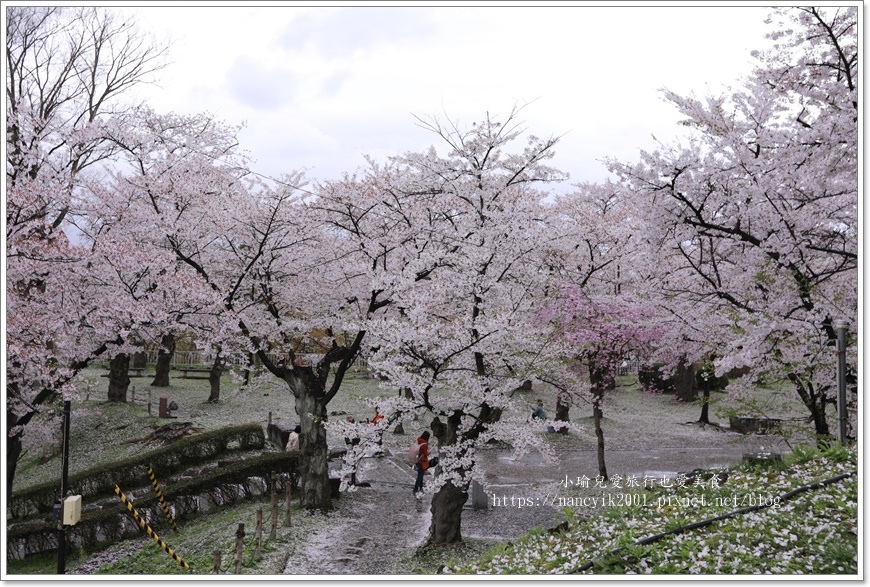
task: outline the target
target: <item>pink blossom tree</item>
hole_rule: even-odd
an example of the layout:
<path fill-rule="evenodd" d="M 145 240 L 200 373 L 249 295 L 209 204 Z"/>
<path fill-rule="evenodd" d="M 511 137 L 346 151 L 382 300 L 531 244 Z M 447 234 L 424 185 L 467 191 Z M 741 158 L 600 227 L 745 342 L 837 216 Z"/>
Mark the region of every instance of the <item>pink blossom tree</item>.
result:
<path fill-rule="evenodd" d="M 109 115 L 123 116 L 129 110 L 120 99 L 130 87 L 149 80 L 162 66 L 165 51 L 149 42 L 129 20 L 121 22 L 108 10 L 90 8 L 9 7 L 6 22 L 6 237 L 7 363 L 6 367 L 7 431 L 7 491 L 11 489 L 26 429 L 63 396 L 73 393 L 72 378 L 94 358 L 105 355 L 118 338 L 117 328 L 104 328 L 101 302 L 90 278 L 96 270 L 92 251 L 67 237 L 66 231 L 75 212 L 83 180 L 114 155 L 114 147 L 104 139 L 100 128 Z"/>
<path fill-rule="evenodd" d="M 595 297 L 575 286 L 568 286 L 558 301 L 547 308 L 545 315 L 565 340 L 572 359 L 584 365 L 588 373 L 592 402 L 594 427 L 597 439 L 597 450 L 599 473 L 606 481 L 608 477 L 605 460 L 605 439 L 601 425 L 605 393 L 615 387 L 615 379 L 620 365 L 627 356 L 646 357 L 651 356 L 667 328 L 657 317 L 655 307 L 630 293 Z"/>
<path fill-rule="evenodd" d="M 187 281 L 180 289 L 196 307 L 175 309 L 175 323 L 197 330 L 201 342 L 225 353 L 255 354 L 267 372 L 287 384 L 301 424 L 302 505 L 308 509 L 331 509 L 331 498 L 327 464 L 326 407 L 339 391 L 347 371 L 364 346 L 371 321 L 383 321 L 392 308 L 392 273 L 414 258 L 415 236 L 395 212 L 401 205 L 383 199 L 376 185 L 350 177 L 305 190 L 301 172 L 267 183 L 251 177 L 238 153 L 234 130 L 205 115 L 186 117 L 158 115 L 144 111 L 142 121 L 134 127 L 118 128 L 113 136 L 125 156 L 126 165 L 117 172 L 110 187 L 117 200 L 112 209 L 127 214 L 127 237 L 172 256 L 172 268 Z M 301 361 L 300 353 L 318 353 L 316 361 Z"/>
<path fill-rule="evenodd" d="M 694 131 L 687 143 L 644 154 L 637 165 L 612 163 L 612 168 L 637 195 L 639 211 L 649 220 L 648 243 L 655 246 L 661 297 L 695 310 L 691 317 L 707 326 L 707 338 L 718 350 L 717 373 L 724 373 L 735 367 L 749 367 L 750 375 L 732 384 L 732 389 L 757 381 L 789 381 L 805 405 L 821 438 L 829 434 L 825 413 L 836 378 L 832 320 L 843 317 L 855 325 L 857 316 L 857 135 L 857 8 L 777 10 L 778 28 L 768 36 L 774 43 L 768 51 L 755 53 L 760 63 L 741 89 L 728 96 L 699 99 L 665 93 L 686 118 L 684 124 Z"/>
<path fill-rule="evenodd" d="M 468 129 L 434 120 L 420 122 L 445 142 L 447 155 L 439 155 L 435 148 L 395 158 L 385 193 L 403 198 L 407 212 L 402 215 L 417 235 L 415 259 L 406 267 L 394 267 L 392 301 L 400 311 L 389 320 L 373 324 L 372 333 L 379 343 L 368 363 L 386 375 L 389 386 L 409 393 L 379 402 L 387 418 L 414 413 L 432 414 L 431 429 L 438 442 L 441 469 L 430 489 L 434 492 L 429 540 L 437 545 L 461 540 L 461 514 L 472 479 L 482 480 L 483 471 L 476 455 L 479 444 L 495 439 L 510 443 L 519 455 L 533 449 L 551 457 L 552 451 L 539 433 L 545 425 L 528 423 L 528 408 L 513 395 L 515 389 L 554 360 L 550 348 L 558 345 L 534 319 L 534 311 L 557 273 L 552 256 L 563 233 L 543 200 L 547 193 L 536 188 L 564 178 L 563 174 L 545 165 L 557 140 L 528 137 L 524 148 L 514 146 L 524 131 L 512 112 L 503 123 L 489 117 Z"/>
<path fill-rule="evenodd" d="M 581 292 L 598 300 L 616 298 L 624 292 L 636 294 L 644 289 L 646 283 L 640 278 L 642 267 L 639 262 L 637 242 L 644 232 L 643 219 L 638 216 L 632 202 L 632 195 L 622 185 L 608 181 L 601 184 L 581 183 L 576 185 L 577 191 L 557 198 L 553 207 L 565 236 L 559 242 L 561 249 L 553 253 L 553 263 L 557 267 L 560 281 L 556 291 L 568 287 L 577 295 Z M 555 379 L 544 379 L 562 390 L 557 397 L 556 420 L 568 422 L 570 405 L 589 401 L 589 390 L 584 386 L 577 387 L 569 379 L 567 386 Z M 566 427 L 558 427 L 559 432 L 568 432 Z M 566 357 L 574 351 L 566 350 Z"/>

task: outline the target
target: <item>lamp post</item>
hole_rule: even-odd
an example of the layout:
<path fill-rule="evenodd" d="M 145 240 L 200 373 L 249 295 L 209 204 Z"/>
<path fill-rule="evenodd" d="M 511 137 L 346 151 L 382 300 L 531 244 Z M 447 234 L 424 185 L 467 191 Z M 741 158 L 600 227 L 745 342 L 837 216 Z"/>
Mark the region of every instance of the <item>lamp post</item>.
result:
<path fill-rule="evenodd" d="M 838 391 L 838 397 L 837 402 L 839 421 L 839 442 L 844 445 L 846 441 L 846 429 L 848 417 L 846 406 L 846 386 L 845 382 L 846 364 L 846 334 L 847 322 L 842 319 L 838 319 L 833 322 L 833 326 L 837 333 L 837 347 L 838 365 L 837 369 Z"/>

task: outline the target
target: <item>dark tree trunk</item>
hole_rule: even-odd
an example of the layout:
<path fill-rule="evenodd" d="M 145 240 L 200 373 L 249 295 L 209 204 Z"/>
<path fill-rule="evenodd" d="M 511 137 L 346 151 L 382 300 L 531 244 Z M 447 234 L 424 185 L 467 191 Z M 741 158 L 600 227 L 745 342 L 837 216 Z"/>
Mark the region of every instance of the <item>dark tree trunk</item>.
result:
<path fill-rule="evenodd" d="M 414 398 L 412 388 L 403 388 L 405 389 L 400 389 L 399 393 L 400 397 L 403 393 L 406 399 L 412 400 Z M 411 417 L 412 421 L 418 421 L 418 416 L 416 412 L 417 411 L 413 412 Z"/>
<path fill-rule="evenodd" d="M 830 435 L 830 431 L 826 417 L 826 393 L 817 394 L 814 387 L 811 382 L 805 382 L 799 378 L 796 374 L 791 373 L 787 376 L 795 386 L 796 391 L 807 409 L 810 413 L 815 429 L 817 437 L 817 443 L 821 446 L 827 439 Z"/>
<path fill-rule="evenodd" d="M 6 464 L 7 474 L 7 478 L 6 482 L 7 488 L 6 492 L 7 498 L 11 496 L 13 484 L 19 458 L 22 452 L 22 447 L 21 434 L 20 432 L 12 436 L 7 436 L 7 460 Z M 7 419 L 11 422 L 17 420 L 13 414 L 7 410 Z"/>
<path fill-rule="evenodd" d="M 824 444 L 828 437 L 831 435 L 826 416 L 826 407 L 827 399 L 826 394 L 822 393 L 818 400 L 811 405 L 810 409 L 814 425 L 818 441 L 820 447 Z"/>
<path fill-rule="evenodd" d="M 248 353 L 248 361 L 245 369 L 243 374 L 244 378 L 244 385 L 249 385 L 250 381 L 251 372 L 251 368 L 253 367 L 256 355 L 253 353 Z"/>
<path fill-rule="evenodd" d="M 597 439 L 597 453 L 599 473 L 605 481 L 609 479 L 607 472 L 605 461 L 605 445 L 603 429 L 601 425 L 603 413 L 600 407 L 600 398 L 596 398 L 593 402 L 593 414 L 594 426 Z"/>
<path fill-rule="evenodd" d="M 440 545 L 454 543 L 461 541 L 461 519 L 462 509 L 468 497 L 467 491 L 457 487 L 448 481 L 433 497 L 431 509 L 432 517 L 429 536 L 429 543 Z M 462 418 L 462 412 L 453 412 L 444 424 L 438 417 L 433 419 L 430 425 L 433 434 L 438 441 L 439 448 L 456 444 L 459 439 L 457 432 Z M 481 413 L 488 418 L 489 409 L 485 406 Z"/>
<path fill-rule="evenodd" d="M 132 367 L 134 368 L 143 369 L 147 367 L 147 353 L 143 351 L 140 351 L 133 354 L 132 359 Z"/>
<path fill-rule="evenodd" d="M 176 341 L 173 333 L 166 333 L 161 340 L 161 347 L 158 352 L 155 377 L 151 385 L 154 387 L 168 387 L 170 383 L 169 378 L 171 363 L 176 347 Z"/>
<path fill-rule="evenodd" d="M 432 516 L 430 530 L 429 543 L 437 545 L 443 545 L 461 542 L 461 516 L 463 507 L 468 498 L 468 493 L 455 487 L 452 482 L 448 482 L 433 496 L 431 510 Z"/>
<path fill-rule="evenodd" d="M 814 404 L 811 411 L 817 437 L 817 442 L 820 448 L 824 445 L 831 434 L 827 421 L 825 411 L 824 397 L 823 395 L 821 406 Z"/>
<path fill-rule="evenodd" d="M 51 402 L 61 396 L 49 388 L 43 388 L 29 403 L 30 410 L 22 414 L 15 413 L 11 407 L 11 403 L 7 403 L 6 437 L 7 438 L 6 447 L 7 461 L 6 465 L 7 481 L 7 496 L 11 494 L 18 463 L 23 451 L 23 444 L 22 440 L 24 429 L 34 416 L 40 413 L 36 407 Z M 20 397 L 20 389 L 16 382 L 7 383 L 7 393 L 13 397 Z M 82 365 L 79 369 L 85 367 Z"/>
<path fill-rule="evenodd" d="M 701 414 L 698 422 L 705 425 L 710 425 L 709 416 L 710 387 L 704 385 L 703 389 L 702 404 Z"/>
<path fill-rule="evenodd" d="M 295 410 L 300 419 L 301 432 L 300 437 L 300 467 L 302 490 L 300 499 L 302 507 L 311 510 L 330 511 L 332 507 L 331 489 L 328 473 L 328 450 L 326 430 L 324 424 L 327 414 L 323 390 L 311 386 L 318 384 L 312 378 L 297 377 L 292 385 L 288 380 L 295 395 Z M 294 373 L 303 369 L 298 367 Z"/>
<path fill-rule="evenodd" d="M 223 362 L 219 353 L 217 353 L 209 375 L 210 391 L 208 402 L 218 402 L 220 399 L 220 383 L 223 370 L 222 366 Z"/>
<path fill-rule="evenodd" d="M 122 353 L 114 357 L 110 362 L 108 397 L 108 402 L 127 402 L 127 391 L 130 383 L 129 370 L 130 359 L 129 355 Z"/>
<path fill-rule="evenodd" d="M 300 421 L 300 477 L 302 486 L 300 500 L 301 506 L 309 510 L 330 511 L 333 507 L 328 465 L 328 448 L 325 424 L 327 417 L 326 406 L 339 391 L 345 375 L 358 353 L 366 331 L 358 331 L 350 346 L 340 347 L 333 339 L 333 345 L 315 365 L 300 365 L 292 351 L 276 363 L 271 360 L 265 351 L 257 350 L 257 357 L 270 373 L 286 382 L 295 400 L 295 409 Z M 247 332 L 246 324 L 239 322 L 243 331 Z M 259 340 L 251 335 L 251 341 L 259 344 Z M 330 373 L 333 377 L 329 384 Z"/>
<path fill-rule="evenodd" d="M 555 421 L 568 422 L 570 421 L 569 417 L 570 401 L 568 397 L 563 393 L 559 393 L 557 396 L 556 402 Z M 567 434 L 568 430 L 568 426 L 556 426 L 556 431 L 563 434 Z"/>
<path fill-rule="evenodd" d="M 695 382 L 695 378 L 694 365 L 685 363 L 681 361 L 678 366 L 676 371 L 672 379 L 677 399 L 684 402 L 691 402 L 695 400 L 697 396 Z"/>
<path fill-rule="evenodd" d="M 482 418 L 481 422 L 485 424 L 490 424 L 495 423 L 499 421 L 501 417 L 503 412 L 502 408 L 491 408 L 493 409 L 486 410 L 481 414 Z"/>
<path fill-rule="evenodd" d="M 594 358 L 590 359 L 588 364 L 590 381 L 590 389 L 592 397 L 594 427 L 597 439 L 597 453 L 599 472 L 605 481 L 609 479 L 606 468 L 605 459 L 605 448 L 604 435 L 602 426 L 603 412 L 601 405 L 603 401 L 605 390 L 609 389 L 615 379 L 615 375 L 611 368 L 612 362 L 605 358 L 602 365 L 598 365 Z"/>
<path fill-rule="evenodd" d="M 448 419 L 446 424 L 442 422 L 438 417 L 434 418 L 430 424 L 431 431 L 438 441 L 439 446 L 448 446 L 456 443 L 458 437 L 457 432 L 458 426 L 461 421 L 461 414 L 454 412 Z"/>

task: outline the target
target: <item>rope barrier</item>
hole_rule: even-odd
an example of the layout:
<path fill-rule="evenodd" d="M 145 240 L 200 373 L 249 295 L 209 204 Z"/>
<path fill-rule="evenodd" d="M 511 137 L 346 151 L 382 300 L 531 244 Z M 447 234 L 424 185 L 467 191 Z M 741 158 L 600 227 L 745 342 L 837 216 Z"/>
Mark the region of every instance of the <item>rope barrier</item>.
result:
<path fill-rule="evenodd" d="M 147 466 L 147 471 L 153 487 L 154 491 L 158 498 L 159 503 L 171 525 L 174 531 L 178 534 L 178 529 L 163 495 L 151 466 Z"/>
<path fill-rule="evenodd" d="M 708 526 L 718 521 L 770 507 L 775 503 L 781 503 L 801 493 L 835 483 L 857 474 L 856 470 L 829 479 L 796 488 L 780 496 L 775 502 L 760 504 L 743 508 L 705 520 L 699 521 L 664 532 L 650 536 L 644 539 L 635 541 L 634 546 L 641 546 L 650 544 L 668 536 L 678 534 Z M 594 559 L 580 566 L 563 574 L 575 574 L 588 570 L 594 566 Z M 613 556 L 623 551 L 626 547 L 620 547 L 610 551 L 604 556 Z"/>
<path fill-rule="evenodd" d="M 153 539 L 167 554 L 188 572 L 192 572 L 188 564 L 171 549 L 152 529 L 142 518 L 138 512 L 116 484 L 114 490 L 119 497 L 141 529 L 145 531 L 147 535 Z"/>

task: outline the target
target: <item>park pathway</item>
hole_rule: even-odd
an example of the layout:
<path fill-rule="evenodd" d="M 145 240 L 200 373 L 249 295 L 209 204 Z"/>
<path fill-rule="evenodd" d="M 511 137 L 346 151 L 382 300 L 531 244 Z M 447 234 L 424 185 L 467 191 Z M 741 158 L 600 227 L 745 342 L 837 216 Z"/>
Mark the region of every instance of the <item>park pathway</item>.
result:
<path fill-rule="evenodd" d="M 364 459 L 358 480 L 369 484 L 339 498 L 329 524 L 312 536 L 305 548 L 288 560 L 284 573 L 295 575 L 394 575 L 402 572 L 396 563 L 411 556 L 413 549 L 423 544 L 429 530 L 431 495 L 418 502 L 412 495 L 413 472 L 404 462 L 404 455 L 389 455 L 385 457 Z M 513 540 L 536 526 L 547 528 L 555 526 L 559 520 L 558 498 L 565 490 L 560 487 L 560 480 L 577 478 L 584 475 L 593 479 L 597 473 L 597 457 L 595 449 L 574 449 L 558 451 L 558 463 L 547 463 L 535 454 L 514 460 L 509 450 L 493 449 L 479 452 L 492 498 L 501 496 L 502 500 L 486 510 L 472 510 L 470 498 L 462 517 L 462 537 L 501 541 Z M 732 465 L 740 461 L 743 453 L 774 444 L 772 437 L 732 437 L 730 442 L 715 446 L 675 447 L 661 446 L 644 449 L 611 450 L 606 454 L 609 474 L 652 476 Z M 522 508 L 518 499 L 526 497 Z"/>
<path fill-rule="evenodd" d="M 419 502 L 412 494 L 414 479 L 413 473 L 400 456 L 389 456 L 364 459 L 358 478 L 358 483 L 370 485 L 358 487 L 352 494 L 344 494 L 336 502 L 336 510 L 329 514 L 332 522 L 313 536 L 306 547 L 296 556 L 291 556 L 284 570 L 284 574 L 303 575 L 345 574 L 354 575 L 382 575 L 395 574 L 395 562 L 423 543 L 429 528 L 430 512 L 430 496 Z"/>

